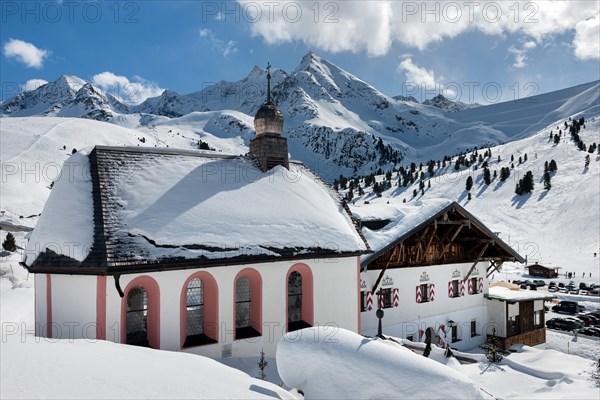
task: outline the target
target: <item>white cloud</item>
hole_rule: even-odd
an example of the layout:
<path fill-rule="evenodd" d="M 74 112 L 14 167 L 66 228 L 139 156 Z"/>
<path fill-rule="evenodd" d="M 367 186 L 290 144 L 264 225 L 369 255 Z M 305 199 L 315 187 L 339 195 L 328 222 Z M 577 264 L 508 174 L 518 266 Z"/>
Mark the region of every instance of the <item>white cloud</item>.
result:
<path fill-rule="evenodd" d="M 444 96 L 453 100 L 457 95 L 455 90 L 447 87 L 442 83 L 443 77 L 436 78 L 433 70 L 428 70 L 415 64 L 410 57 L 406 57 L 398 66 L 398 72 L 404 72 L 406 77 L 405 88 L 413 94 L 420 92 L 422 97 L 429 97 L 428 94 L 439 93 L 443 94 Z"/>
<path fill-rule="evenodd" d="M 149 81 L 137 75 L 131 80 L 124 76 L 117 75 L 107 71 L 92 76 L 92 82 L 114 96 L 118 99 L 128 104 L 137 104 L 141 103 L 150 97 L 159 96 L 165 90 L 159 87 L 157 83 Z"/>
<path fill-rule="evenodd" d="M 527 51 L 536 47 L 536 43 L 533 41 L 526 41 L 520 49 L 512 46 L 508 49 L 509 52 L 515 55 L 515 62 L 511 65 L 515 69 L 519 69 L 524 67 L 528 64 L 526 63 L 527 57 Z"/>
<path fill-rule="evenodd" d="M 406 76 L 406 84 L 415 84 L 419 86 L 424 86 L 428 90 L 434 90 L 439 87 L 438 81 L 436 83 L 434 72 L 425 68 L 419 67 L 415 64 L 413 62 L 411 58 L 405 58 L 400 64 L 398 68 L 399 71 L 404 71 Z"/>
<path fill-rule="evenodd" d="M 503 36 L 507 34 L 514 34 L 533 39 L 539 44 L 555 35 L 575 30 L 578 34 L 575 43 L 576 51 L 584 57 L 588 57 L 588 50 L 598 36 L 592 37 L 597 30 L 598 22 L 590 19 L 598 16 L 598 1 L 566 1 L 544 0 L 456 2 L 424 1 L 386 1 L 300 2 L 295 0 L 275 2 L 248 0 L 238 0 L 242 8 L 242 16 L 260 7 L 260 14 L 254 18 L 244 18 L 250 25 L 253 36 L 262 36 L 267 44 L 300 41 L 311 47 L 331 52 L 365 52 L 372 57 L 386 54 L 394 42 L 422 50 L 445 39 L 455 37 L 469 30 L 476 30 L 489 35 Z M 225 15 L 225 19 L 232 17 Z"/>
<path fill-rule="evenodd" d="M 48 81 L 41 79 L 31 79 L 27 81 L 22 85 L 22 90 L 25 91 L 29 91 L 34 90 L 48 83 Z"/>
<path fill-rule="evenodd" d="M 16 39 L 11 38 L 4 44 L 3 51 L 6 58 L 13 58 L 31 68 L 41 69 L 43 66 L 44 59 L 49 55 L 49 50 L 40 49 L 31 43 Z"/>
<path fill-rule="evenodd" d="M 595 17 L 578 23 L 575 28 L 576 34 L 573 42 L 575 49 L 575 54 L 578 58 L 583 60 L 590 59 L 600 59 L 600 12 Z"/>
<path fill-rule="evenodd" d="M 225 57 L 238 51 L 238 49 L 236 46 L 236 42 L 232 40 L 226 41 L 226 42 L 220 39 L 209 29 L 202 29 L 198 32 L 201 38 L 209 43 L 212 48 L 220 53 Z"/>

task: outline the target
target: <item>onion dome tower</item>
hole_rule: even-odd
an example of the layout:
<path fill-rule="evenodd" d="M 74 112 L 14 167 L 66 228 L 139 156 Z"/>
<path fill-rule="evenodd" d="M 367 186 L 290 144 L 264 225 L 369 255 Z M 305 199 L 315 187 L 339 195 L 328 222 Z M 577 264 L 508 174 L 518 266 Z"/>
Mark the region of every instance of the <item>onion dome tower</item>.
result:
<path fill-rule="evenodd" d="M 266 102 L 262 104 L 255 115 L 254 122 L 256 137 L 250 140 L 250 145 L 249 156 L 255 160 L 261 170 L 264 172 L 280 164 L 289 169 L 289 164 L 287 139 L 282 136 L 284 118 L 279 108 L 275 105 L 271 99 L 270 88 L 270 63 L 267 66 L 267 97 Z"/>

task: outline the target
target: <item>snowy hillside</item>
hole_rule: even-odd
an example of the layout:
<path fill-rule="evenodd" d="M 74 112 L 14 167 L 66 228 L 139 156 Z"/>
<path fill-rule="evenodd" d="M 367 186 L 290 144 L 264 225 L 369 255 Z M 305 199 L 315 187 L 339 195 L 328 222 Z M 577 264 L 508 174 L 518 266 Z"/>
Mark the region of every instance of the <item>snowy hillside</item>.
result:
<path fill-rule="evenodd" d="M 440 95 L 420 105 L 414 98 L 398 96 L 389 97 L 357 77 L 313 53 L 307 53 L 297 68 L 289 73 L 279 69 L 272 70 L 272 95 L 285 116 L 284 133 L 288 138 L 291 157 L 302 161 L 330 182 L 340 175 L 367 174 L 381 167 L 388 169 L 403 163 L 453 155 L 471 148 L 499 144 L 531 134 L 557 119 L 598 107 L 600 84 L 596 82 L 517 101 L 458 111 L 473 106 L 451 101 Z M 247 152 L 248 139 L 253 135 L 252 117 L 266 97 L 266 70 L 255 66 L 247 76 L 236 82 L 222 81 L 186 95 L 166 90 L 159 97 L 150 98 L 137 106 L 127 106 L 96 86 L 77 77 L 64 76 L 33 91 L 21 93 L 0 105 L 0 114 L 11 117 L 34 116 L 78 117 L 106 121 L 129 128 L 145 130 L 159 129 L 159 125 L 174 132 L 183 125 L 187 125 L 187 134 L 195 133 L 212 148 L 238 154 Z M 178 120 L 192 114 L 197 121 L 214 119 L 212 123 L 195 127 Z M 216 129 L 225 126 L 226 130 Z"/>
<path fill-rule="evenodd" d="M 572 117 L 585 117 L 585 128 L 580 129 L 579 136 L 585 146 L 585 151 L 579 150 L 574 140 L 565 130 L 564 122 L 572 123 L 565 119 L 556 121 L 530 137 L 492 148 L 479 150 L 477 155 L 467 152 L 466 159 L 476 160 L 467 167 L 463 165 L 455 169 L 457 156 L 450 161 L 434 162 L 430 176 L 427 164 L 422 167 L 423 181 L 417 163 L 413 182 L 403 186 L 405 180 L 399 172 L 392 172 L 389 189 L 384 175 L 375 176 L 378 191 L 383 190 L 379 198 L 373 191 L 373 185 L 365 186 L 364 179 L 359 182 L 360 190 L 353 181 L 352 209 L 359 215 L 373 214 L 367 209 L 375 207 L 381 215 L 385 213 L 380 210 L 401 208 L 404 201 L 410 205 L 424 200 L 442 198 L 457 201 L 485 223 L 531 262 L 560 266 L 566 271 L 576 270 L 591 274 L 596 282 L 600 282 L 600 209 L 597 202 L 600 197 L 600 154 L 596 148 L 591 154 L 589 149 L 599 142 L 600 117 L 587 112 Z M 527 171 L 531 171 L 534 179 L 534 189 L 530 194 L 516 195 L 515 190 L 516 184 L 523 178 Z M 551 190 L 545 190 L 543 179 L 545 163 L 554 160 L 558 169 L 550 174 Z M 385 235 L 386 227 L 373 233 L 366 228 L 366 236 Z M 488 165 L 490 183 L 486 185 L 484 177 L 484 162 Z M 562 134 L 558 143 L 550 137 L 550 131 L 557 135 L 560 129 Z M 474 182 L 469 192 L 465 185 L 469 176 Z M 502 169 L 508 170 L 510 174 L 505 180 L 501 180 Z M 402 218 L 402 214 L 395 212 L 396 218 Z M 586 168 L 586 156 L 589 156 L 589 164 Z M 398 178 L 403 184 L 398 187 Z M 340 188 L 344 194 L 349 192 Z"/>

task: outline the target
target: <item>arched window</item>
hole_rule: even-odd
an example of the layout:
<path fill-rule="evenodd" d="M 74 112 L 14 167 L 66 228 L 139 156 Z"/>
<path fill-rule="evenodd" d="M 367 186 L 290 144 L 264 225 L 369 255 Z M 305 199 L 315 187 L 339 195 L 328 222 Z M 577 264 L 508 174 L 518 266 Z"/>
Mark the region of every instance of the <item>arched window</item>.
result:
<path fill-rule="evenodd" d="M 262 314 L 262 281 L 259 273 L 255 269 L 247 268 L 239 272 L 235 280 L 235 338 L 240 339 L 261 336 Z"/>
<path fill-rule="evenodd" d="M 121 302 L 121 342 L 134 345 L 147 346 L 154 348 L 160 348 L 160 293 L 158 284 L 154 279 L 148 276 L 142 276 L 136 278 L 128 284 L 124 291 L 124 296 Z"/>
<path fill-rule="evenodd" d="M 182 289 L 181 296 L 181 314 L 180 318 L 181 326 L 181 347 L 187 347 L 208 344 L 217 342 L 218 338 L 218 302 L 217 285 L 215 279 L 207 272 L 201 271 L 190 276 L 186 281 Z"/>
<path fill-rule="evenodd" d="M 287 331 L 293 331 L 312 326 L 314 322 L 313 291 L 313 284 L 312 273 L 309 267 L 305 264 L 295 264 L 289 271 L 287 277 Z"/>
<path fill-rule="evenodd" d="M 139 286 L 130 290 L 127 297 L 126 328 L 126 343 L 134 345 L 149 347 L 147 327 L 148 317 L 148 299 L 146 291 L 143 287 Z"/>

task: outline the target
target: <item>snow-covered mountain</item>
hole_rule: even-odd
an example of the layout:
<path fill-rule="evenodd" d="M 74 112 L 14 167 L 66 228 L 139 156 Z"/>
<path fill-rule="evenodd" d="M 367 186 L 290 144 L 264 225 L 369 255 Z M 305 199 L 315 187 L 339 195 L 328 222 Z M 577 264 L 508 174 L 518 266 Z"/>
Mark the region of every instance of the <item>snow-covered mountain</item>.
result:
<path fill-rule="evenodd" d="M 431 99 L 425 100 L 422 104 L 431 106 L 439 108 L 447 112 L 455 112 L 474 108 L 481 107 L 481 105 L 477 103 L 471 103 L 467 104 L 460 101 L 452 101 L 448 99 L 441 94 L 439 94 Z"/>
<path fill-rule="evenodd" d="M 75 117 L 93 119 L 101 121 L 108 121 L 115 115 L 129 112 L 128 107 L 110 94 L 105 92 L 96 86 L 75 76 L 63 75 L 53 82 L 48 83 L 30 91 L 21 92 L 14 97 L 0 104 L 0 113 L 6 116 L 18 117 L 33 116 L 46 116 Z"/>
<path fill-rule="evenodd" d="M 440 95 L 428 102 L 432 105 L 421 104 L 408 97 L 390 97 L 343 69 L 311 52 L 305 55 L 297 68 L 289 73 L 279 69 L 272 70 L 272 96 L 281 109 L 285 119 L 284 133 L 288 140 L 291 156 L 304 162 L 329 182 L 340 175 L 365 174 L 380 168 L 388 169 L 405 162 L 442 158 L 476 147 L 497 145 L 533 133 L 549 122 L 598 106 L 600 86 L 597 82 L 525 99 L 535 103 L 511 102 L 466 109 L 472 105 L 449 101 Z M 266 98 L 266 70 L 255 66 L 246 77 L 236 82 L 221 81 L 202 90 L 184 95 L 169 90 L 136 106 L 127 106 L 92 84 L 76 77 L 63 76 L 56 81 L 29 92 L 23 92 L 1 104 L 0 111 L 4 116 L 45 116 L 78 117 L 106 121 L 132 129 L 170 131 L 188 135 L 191 140 L 202 140 L 218 150 L 245 153 L 253 131 L 252 117 Z M 203 121 L 201 125 L 195 125 L 190 121 Z"/>

